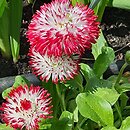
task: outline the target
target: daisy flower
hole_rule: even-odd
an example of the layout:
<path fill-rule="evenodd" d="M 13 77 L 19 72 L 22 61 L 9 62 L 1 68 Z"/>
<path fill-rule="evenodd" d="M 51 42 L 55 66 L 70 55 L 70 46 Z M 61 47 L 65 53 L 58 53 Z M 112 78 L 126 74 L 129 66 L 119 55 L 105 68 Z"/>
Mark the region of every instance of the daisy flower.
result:
<path fill-rule="evenodd" d="M 52 105 L 50 105 L 51 101 L 50 94 L 44 89 L 42 88 L 41 90 L 39 86 L 35 87 L 32 85 L 31 84 L 30 88 L 26 85 L 24 86 L 20 86 L 11 90 L 10 94 L 9 92 L 9 97 L 7 98 L 6 99 L 7 102 L 2 104 L 2 108 L 1 108 L 4 112 L 4 114 L 2 116 L 3 119 L 6 124 L 11 126 L 12 128 L 17 129 L 19 128 L 21 130 L 24 128 L 27 130 L 38 130 L 39 126 L 38 124 L 42 118 L 46 119 L 47 118 L 51 118 L 50 114 L 53 112 L 51 111 Z"/>
<path fill-rule="evenodd" d="M 99 27 L 98 29 L 99 22 L 96 21 L 97 17 L 94 15 L 94 11 L 86 6 L 79 4 L 75 5 L 77 6 L 72 6 L 69 0 L 54 0 L 49 4 L 45 4 L 41 6 L 40 11 L 37 11 L 34 15 L 28 28 L 27 35 L 28 38 L 31 46 L 35 46 L 42 54 L 46 54 L 50 56 L 61 56 L 64 54 L 69 55 L 78 54 L 82 54 L 85 50 L 86 48 L 90 48 L 92 43 L 95 43 L 99 33 Z"/>
<path fill-rule="evenodd" d="M 69 56 L 64 55 L 60 57 L 56 57 L 52 56 L 50 57 L 46 54 L 44 54 L 44 55 L 39 52 L 33 47 L 34 48 L 30 48 L 30 54 L 29 52 L 30 60 L 30 65 L 33 71 L 36 76 L 40 76 L 40 78 L 43 82 L 45 79 L 47 83 L 49 79 L 52 79 L 52 82 L 56 84 L 59 82 L 57 81 L 65 81 L 66 79 L 69 80 L 70 78 L 74 78 L 74 76 L 78 73 L 79 67 L 77 58 L 76 60 L 72 59 L 74 58 Z"/>

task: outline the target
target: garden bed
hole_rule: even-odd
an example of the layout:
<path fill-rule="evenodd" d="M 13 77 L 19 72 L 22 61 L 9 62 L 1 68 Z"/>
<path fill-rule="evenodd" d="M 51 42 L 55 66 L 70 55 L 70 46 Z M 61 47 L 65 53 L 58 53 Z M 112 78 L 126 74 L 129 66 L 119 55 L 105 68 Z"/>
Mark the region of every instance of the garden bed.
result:
<path fill-rule="evenodd" d="M 68 96 L 68 107 L 67 105 L 65 107 L 65 102 L 61 102 L 61 104 L 59 100 L 54 109 L 60 110 L 58 106 L 59 104 L 63 107 L 60 112 L 62 111 L 68 114 L 69 110 L 69 106 L 70 108 L 70 112 L 72 112 L 71 107 L 75 110 L 70 104 L 72 103 L 70 102 L 77 103 L 77 109 L 80 113 L 80 103 L 82 103 L 82 96 L 86 98 L 90 97 L 95 101 L 97 101 L 93 97 L 93 96 L 97 97 L 96 96 L 100 99 L 100 94 L 99 92 L 99 97 L 96 95 L 92 95 L 90 92 L 88 97 L 88 95 L 84 95 L 87 91 L 86 92 L 86 87 L 88 90 L 94 89 L 94 91 L 98 90 L 98 86 L 100 88 L 99 91 L 104 92 L 104 91 L 109 92 L 113 92 L 117 96 L 114 100 L 114 101 L 110 99 L 111 102 L 107 102 L 111 106 L 115 104 L 119 97 L 120 91 L 119 92 L 112 89 L 113 85 L 112 83 L 113 83 L 115 88 L 117 87 L 118 82 L 114 82 L 114 81 L 109 84 L 110 82 L 109 80 L 113 80 L 112 78 L 107 81 L 106 79 L 110 76 L 114 74 L 118 74 L 119 71 L 124 63 L 124 59 L 126 51 L 130 49 L 130 16 L 130 11 L 126 10 L 108 7 L 105 10 L 102 21 L 100 26 L 105 37 L 108 43 L 108 46 L 112 47 L 114 49 L 116 57 L 114 61 L 113 62 L 114 57 L 114 53 L 112 49 L 108 47 L 106 47 L 109 51 L 105 50 L 108 54 L 105 54 L 103 51 L 102 54 L 106 55 L 105 60 L 106 61 L 104 67 L 103 71 L 101 70 L 98 75 L 95 70 L 97 69 L 97 71 L 100 65 L 101 65 L 103 60 L 101 62 L 99 58 L 99 65 L 97 61 L 97 67 L 94 63 L 96 69 L 90 70 L 92 69 L 83 65 L 86 65 L 84 64 L 81 65 L 82 69 L 81 68 L 82 76 L 79 74 L 75 79 L 74 77 L 75 84 L 72 85 L 71 81 L 71 80 L 67 82 L 70 86 L 68 87 L 65 83 L 66 90 L 63 89 L 64 93 L 66 91 L 65 95 L 63 96 Z M 34 84 L 38 85 L 40 81 L 33 75 L 30 67 L 29 66 L 28 60 L 29 60 L 28 54 L 29 48 L 29 43 L 26 37 L 26 34 L 28 26 L 32 17 L 33 13 L 35 13 L 37 9 L 39 9 L 42 4 L 43 6 L 43 2 L 42 0 L 38 0 L 33 4 L 28 4 L 26 0 L 23 0 L 23 12 L 22 23 L 20 31 L 20 53 L 18 62 L 14 63 L 12 60 L 8 60 L 2 57 L 1 53 L 0 56 L 0 82 L 2 85 L 0 84 L 0 96 L 2 92 L 2 91 L 7 88 L 11 86 L 14 82 L 15 78 L 15 76 L 20 75 L 25 75 L 26 78 Z M 91 66 L 93 66 L 94 60 L 94 58 L 91 52 L 91 50 L 86 50 L 86 51 L 83 56 L 82 60 L 82 61 L 86 63 Z M 59 99 L 61 99 L 59 93 L 58 88 L 57 90 L 58 83 L 54 84 L 52 83 L 50 88 L 48 88 L 49 93 L 50 93 L 54 96 L 56 92 L 56 97 L 54 97 L 52 103 L 53 104 L 57 98 L 59 95 Z M 125 70 L 124 76 L 129 76 L 130 77 L 130 66 L 128 66 Z M 74 96 L 73 94 L 71 98 L 70 96 L 71 90 L 70 88 L 74 85 L 76 89 L 71 91 L 74 92 Z M 112 51 L 112 56 L 110 56 L 110 61 L 111 65 L 107 64 L 107 57 L 109 61 L 109 53 L 110 53 L 110 55 Z M 121 77 L 117 77 L 115 76 L 116 81 L 120 81 Z M 51 92 L 54 90 L 50 91 L 51 86 L 52 87 L 58 91 Z M 0 104 L 3 103 L 3 99 L 1 95 L 0 100 Z M 122 126 L 115 123 L 117 128 L 118 128 Z M 83 79 L 82 77 L 87 75 L 89 79 L 85 78 Z M 82 107 L 81 109 L 81 115 L 84 117 L 84 113 L 82 114 Z M 102 73 L 107 69 L 107 71 L 106 71 L 103 76 Z M 78 82 L 76 80 L 77 77 L 80 78 Z M 44 82 L 42 83 L 45 85 L 45 89 L 48 84 L 44 84 Z M 130 83 L 130 79 L 129 77 L 128 79 L 128 83 Z M 90 103 L 88 99 L 88 103 L 93 106 L 94 105 Z M 102 99 L 106 102 L 107 100 L 108 99 Z M 86 72 L 84 73 L 83 72 L 85 68 Z M 129 97 L 129 92 L 126 94 Z M 45 2 L 48 4 L 49 0 Z M 77 92 L 78 91 L 81 93 L 77 94 Z M 109 68 L 105 68 L 106 66 L 108 67 L 109 65 Z M 76 87 L 76 84 L 76 83 L 79 84 Z M 16 84 L 18 88 L 18 86 L 20 84 Z M 128 91 L 126 88 L 126 91 L 122 91 L 124 92 Z M 67 104 L 67 97 L 66 99 L 66 104 Z M 83 60 L 85 58 L 88 60 Z M 83 87 L 83 84 L 87 84 L 85 85 Z M 59 117 L 57 118 L 61 117 L 56 113 Z M 98 105 L 99 105 L 100 108 L 100 102 Z M 116 112 L 119 114 L 119 111 Z M 61 124 L 60 119 L 58 121 L 60 122 Z M 51 125 L 53 126 L 52 128 L 56 126 Z M 88 74 L 86 73 L 90 73 L 90 75 Z M 99 77 L 103 77 L 103 79 L 101 78 Z M 77 87 L 79 85 L 81 87 Z M 87 88 L 89 86 L 91 88 Z M 112 120 L 114 121 L 116 118 Z M 109 123 L 111 124 L 111 120 Z M 107 120 L 106 123 L 108 123 Z M 74 127 L 76 127 L 75 124 Z M 82 104 L 85 105 L 87 104 Z M 93 120 L 92 123 L 93 125 Z"/>
<path fill-rule="evenodd" d="M 109 8 L 107 7 L 105 11 L 101 25 L 101 27 L 106 38 L 108 42 L 108 45 L 112 47 L 115 51 L 116 56 L 117 60 L 121 60 L 124 59 L 124 55 L 126 51 L 130 49 L 130 16 L 130 11 L 125 10 L 121 9 L 113 8 Z M 26 4 L 28 3 L 25 1 L 23 3 L 24 8 L 23 9 L 23 14 L 21 30 L 20 52 L 20 54 L 19 61 L 16 63 L 14 64 L 10 59 L 9 61 L 3 58 L 1 54 L 0 57 L 0 78 L 9 76 L 13 76 L 22 74 L 26 74 L 31 73 L 31 69 L 29 68 L 28 59 L 28 55 L 27 57 L 28 52 L 29 44 L 26 38 L 26 33 L 28 25 L 32 17 L 33 12 L 35 12 L 43 3 L 43 1 L 42 0 L 38 0 L 34 5 L 30 4 Z M 92 57 L 91 52 L 92 51 L 87 51 L 85 55 L 83 56 L 88 57 Z"/>

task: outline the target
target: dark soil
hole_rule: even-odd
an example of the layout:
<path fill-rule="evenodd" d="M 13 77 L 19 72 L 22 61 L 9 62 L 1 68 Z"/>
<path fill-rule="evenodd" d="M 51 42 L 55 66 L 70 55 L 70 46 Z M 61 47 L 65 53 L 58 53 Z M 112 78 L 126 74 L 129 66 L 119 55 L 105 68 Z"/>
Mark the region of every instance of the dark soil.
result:
<path fill-rule="evenodd" d="M 109 46 L 113 47 L 116 53 L 116 57 L 117 55 L 118 59 L 122 59 L 125 52 L 130 49 L 130 45 L 127 44 L 130 43 L 130 17 L 127 16 L 130 16 L 130 11 L 114 8 L 106 8 L 101 25 L 101 27 L 106 38 L 108 42 Z M 19 61 L 15 64 L 10 60 L 9 62 L 0 55 L 0 78 L 3 77 L 17 75 L 22 74 L 26 74 L 31 72 L 31 70 L 29 67 L 28 62 L 28 58 L 27 53 L 28 55 L 29 44 L 26 38 L 26 34 L 27 28 L 33 14 L 40 6 L 41 5 L 44 3 L 43 0 L 36 0 L 35 4 L 34 5 L 30 4 L 27 3 L 26 0 L 24 0 L 23 3 L 24 8 L 23 9 L 23 14 L 21 30 L 21 34 L 20 39 L 21 37 L 20 50 L 20 56 Z M 51 0 L 47 0 L 46 3 L 47 3 Z M 87 56 L 89 56 L 88 54 Z"/>
<path fill-rule="evenodd" d="M 130 11 L 126 10 L 119 9 L 115 8 L 106 8 L 103 18 L 103 20 L 101 26 L 101 27 L 106 38 L 108 42 L 108 45 L 112 47 L 115 51 L 117 55 L 120 52 L 124 54 L 126 51 L 130 49 L 130 17 L 127 16 L 130 16 Z"/>

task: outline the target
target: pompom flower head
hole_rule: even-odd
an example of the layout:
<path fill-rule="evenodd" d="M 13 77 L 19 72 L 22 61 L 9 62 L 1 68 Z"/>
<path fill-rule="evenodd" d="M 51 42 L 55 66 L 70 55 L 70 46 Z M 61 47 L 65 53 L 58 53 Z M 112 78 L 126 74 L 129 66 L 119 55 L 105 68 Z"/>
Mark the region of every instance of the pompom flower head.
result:
<path fill-rule="evenodd" d="M 78 60 L 73 59 L 73 57 L 68 56 L 64 55 L 60 57 L 56 57 L 52 56 L 51 57 L 46 54 L 44 54 L 44 55 L 38 52 L 35 48 L 35 47 L 31 48 L 30 49 L 30 54 L 29 52 L 30 60 L 30 65 L 35 75 L 40 76 L 40 78 L 43 82 L 45 79 L 47 83 L 49 79 L 52 79 L 52 82 L 56 84 L 59 82 L 57 81 L 63 81 L 63 83 L 66 79 L 68 80 L 72 78 L 77 74 L 79 69 Z"/>
<path fill-rule="evenodd" d="M 94 11 L 86 6 L 78 4 L 75 6 L 71 5 L 69 0 L 54 0 L 49 4 L 45 4 L 41 6 L 40 11 L 37 11 L 34 15 L 32 20 L 28 28 L 27 36 L 29 40 L 31 46 L 35 46 L 39 52 L 42 52 L 42 54 L 46 54 L 50 56 L 56 56 L 60 57 L 64 54 L 68 55 L 77 54 L 82 54 L 86 48 L 90 48 L 91 47 L 91 43 L 95 43 L 95 39 L 98 37 L 99 31 L 99 27 L 98 29 L 99 22 L 96 22 L 97 17 L 95 16 L 94 15 Z"/>
<path fill-rule="evenodd" d="M 27 130 L 38 130 L 39 127 L 38 124 L 42 118 L 46 119 L 47 118 L 51 118 L 50 114 L 53 112 L 51 110 L 52 106 L 50 105 L 51 101 L 50 94 L 47 93 L 47 90 L 42 89 L 41 90 L 39 86 L 35 87 L 32 84 L 30 88 L 29 89 L 27 85 L 23 86 L 20 86 L 15 89 L 12 89 L 10 93 L 9 94 L 9 98 L 6 99 L 7 102 L 2 104 L 2 108 L 1 108 L 4 112 L 3 116 L 2 114 L 3 119 L 7 125 L 9 125 L 15 129 L 19 128 L 21 130 L 24 128 Z"/>

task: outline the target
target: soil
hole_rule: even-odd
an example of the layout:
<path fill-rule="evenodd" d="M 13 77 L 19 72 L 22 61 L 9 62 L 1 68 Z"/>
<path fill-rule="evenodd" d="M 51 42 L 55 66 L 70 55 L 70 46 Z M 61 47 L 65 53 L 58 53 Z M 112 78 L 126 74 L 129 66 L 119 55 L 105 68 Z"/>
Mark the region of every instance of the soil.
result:
<path fill-rule="evenodd" d="M 130 45 L 127 43 L 130 43 L 130 16 L 130 11 L 114 8 L 109 8 L 107 7 L 104 13 L 103 19 L 102 20 L 101 27 L 106 38 L 108 42 L 108 45 L 112 47 L 115 50 L 117 59 L 122 59 L 124 55 L 125 52 L 130 49 Z M 0 55 L 0 79 L 1 77 L 12 76 L 22 74 L 26 74 L 31 72 L 31 70 L 29 67 L 28 62 L 28 58 L 27 53 L 28 55 L 29 44 L 26 37 L 26 33 L 28 25 L 32 17 L 33 13 L 35 13 L 36 10 L 39 9 L 40 5 L 43 5 L 43 0 L 36 0 L 34 4 L 29 4 L 28 5 L 27 0 L 23 0 L 23 12 L 22 23 L 20 33 L 21 31 L 20 40 L 21 38 L 20 49 L 20 56 L 19 60 L 15 65 L 10 59 L 9 61 L 3 58 L 1 54 Z M 87 56 L 91 55 L 91 51 L 90 50 L 86 56 Z M 46 0 L 46 4 L 47 3 L 51 0 Z"/>

